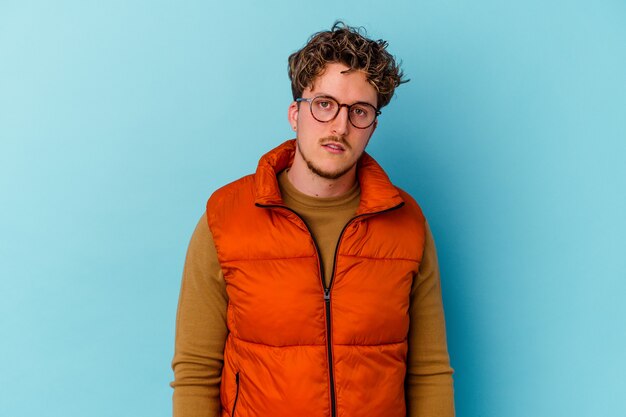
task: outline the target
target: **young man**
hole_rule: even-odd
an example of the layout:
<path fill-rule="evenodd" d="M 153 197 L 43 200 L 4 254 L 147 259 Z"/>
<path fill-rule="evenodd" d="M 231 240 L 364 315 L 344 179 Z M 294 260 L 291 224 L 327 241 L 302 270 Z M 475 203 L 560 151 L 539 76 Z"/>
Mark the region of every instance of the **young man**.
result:
<path fill-rule="evenodd" d="M 408 194 L 393 186 L 380 166 L 364 151 L 376 127 L 379 109 L 388 104 L 403 76 L 393 57 L 386 50 L 386 42 L 367 39 L 358 30 L 338 23 L 329 31 L 316 33 L 303 49 L 289 56 L 289 70 L 294 98 L 287 115 L 297 139 L 285 142 L 262 157 L 255 172 L 214 192 L 191 240 L 184 271 L 177 318 L 176 350 L 172 365 L 175 373 L 174 416 L 345 417 L 454 416 L 452 374 L 447 351 L 437 260 L 433 240 L 420 208 Z"/>

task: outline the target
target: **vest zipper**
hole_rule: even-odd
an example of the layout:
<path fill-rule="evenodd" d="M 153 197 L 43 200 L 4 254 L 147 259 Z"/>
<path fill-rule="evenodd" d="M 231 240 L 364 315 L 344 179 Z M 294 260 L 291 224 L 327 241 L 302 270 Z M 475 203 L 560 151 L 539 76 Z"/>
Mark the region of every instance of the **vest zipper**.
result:
<path fill-rule="evenodd" d="M 305 226 L 313 242 L 316 253 L 318 268 L 318 273 L 324 293 L 324 300 L 326 316 L 326 327 L 327 351 L 329 375 L 331 410 L 331 417 L 337 417 L 336 406 L 336 398 L 334 376 L 333 365 L 331 315 L 331 300 L 330 293 L 336 270 L 336 263 L 338 250 L 344 233 L 348 226 L 361 217 L 367 217 L 383 213 L 397 209 L 403 206 L 404 201 L 396 206 L 376 212 L 361 214 L 350 219 L 344 226 L 339 236 L 333 258 L 333 263 L 332 274 L 327 287 L 321 270 L 320 253 L 318 245 L 308 224 L 298 213 L 288 207 L 281 205 L 266 205 L 255 203 L 256 207 L 267 208 L 279 208 L 287 210 L 297 216 Z"/>
<path fill-rule="evenodd" d="M 334 376 L 333 365 L 332 340 L 331 315 L 330 292 L 330 284 L 327 288 L 322 278 L 322 283 L 324 290 L 324 297 L 326 314 L 327 344 L 328 365 L 329 371 L 330 396 L 331 404 L 331 417 L 336 417 L 336 400 Z"/>

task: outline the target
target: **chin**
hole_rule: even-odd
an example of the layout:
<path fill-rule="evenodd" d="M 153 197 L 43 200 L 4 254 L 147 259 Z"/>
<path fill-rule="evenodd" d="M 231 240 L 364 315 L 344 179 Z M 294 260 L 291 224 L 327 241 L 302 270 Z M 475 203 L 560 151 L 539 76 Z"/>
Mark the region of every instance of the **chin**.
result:
<path fill-rule="evenodd" d="M 320 167 L 308 161 L 307 160 L 307 165 L 310 171 L 317 176 L 326 179 L 330 180 L 334 180 L 338 179 L 342 177 L 351 171 L 355 164 L 339 167 Z"/>

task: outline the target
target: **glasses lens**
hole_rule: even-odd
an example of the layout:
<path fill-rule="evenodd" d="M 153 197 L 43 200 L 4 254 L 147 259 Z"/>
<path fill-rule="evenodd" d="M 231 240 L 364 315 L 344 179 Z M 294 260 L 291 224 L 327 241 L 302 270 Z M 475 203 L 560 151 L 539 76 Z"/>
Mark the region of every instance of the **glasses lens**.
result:
<path fill-rule="evenodd" d="M 361 128 L 365 128 L 370 126 L 373 122 L 376 116 L 376 109 L 372 106 L 368 104 L 364 103 L 356 103 L 351 106 L 349 116 L 350 120 L 355 127 Z"/>
<path fill-rule="evenodd" d="M 338 112 L 339 105 L 334 99 L 326 97 L 316 97 L 311 103 L 311 110 L 314 117 L 319 121 L 323 122 L 327 122 L 331 120 L 335 117 Z"/>

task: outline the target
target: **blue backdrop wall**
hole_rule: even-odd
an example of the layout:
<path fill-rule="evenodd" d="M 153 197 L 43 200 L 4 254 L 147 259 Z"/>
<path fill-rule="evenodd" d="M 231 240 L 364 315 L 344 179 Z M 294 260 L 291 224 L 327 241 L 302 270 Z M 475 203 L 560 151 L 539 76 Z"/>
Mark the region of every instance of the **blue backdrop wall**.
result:
<path fill-rule="evenodd" d="M 4 1 L 0 3 L 0 410 L 1 416 L 170 416 L 174 319 L 186 245 L 207 198 L 214 189 L 254 170 L 259 155 L 292 135 L 285 117 L 291 99 L 285 61 L 313 32 L 329 28 L 337 17 L 366 28 L 372 37 L 387 39 L 412 82 L 402 86 L 384 112 L 369 149 L 397 184 L 414 194 L 430 220 L 438 245 L 458 415 L 490 417 L 626 416 L 626 306 L 623 299 L 626 294 L 626 3 L 622 1 L 376 1 L 259 2 L 165 1 Z"/>

